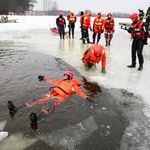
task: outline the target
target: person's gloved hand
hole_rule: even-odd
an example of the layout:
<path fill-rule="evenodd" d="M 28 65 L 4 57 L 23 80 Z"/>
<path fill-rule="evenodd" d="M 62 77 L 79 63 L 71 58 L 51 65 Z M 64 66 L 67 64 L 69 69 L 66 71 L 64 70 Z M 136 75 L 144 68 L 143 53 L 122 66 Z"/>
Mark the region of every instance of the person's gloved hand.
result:
<path fill-rule="evenodd" d="M 28 109 L 29 108 L 33 107 L 33 104 L 25 103 L 25 105 Z"/>
<path fill-rule="evenodd" d="M 102 73 L 106 73 L 106 72 L 105 68 L 102 68 L 101 71 Z"/>
<path fill-rule="evenodd" d="M 126 30 L 129 31 L 127 32 L 131 34 L 132 30 L 132 27 L 131 27 L 127 29 L 126 27 Z"/>
<path fill-rule="evenodd" d="M 83 65 L 85 66 L 85 69 L 86 71 L 90 69 L 89 68 L 88 64 Z"/>
<path fill-rule="evenodd" d="M 38 77 L 39 81 L 43 81 L 44 80 L 44 76 L 40 75 Z"/>
<path fill-rule="evenodd" d="M 90 102 L 94 102 L 94 100 L 93 100 L 89 97 L 87 97 L 86 100 Z"/>

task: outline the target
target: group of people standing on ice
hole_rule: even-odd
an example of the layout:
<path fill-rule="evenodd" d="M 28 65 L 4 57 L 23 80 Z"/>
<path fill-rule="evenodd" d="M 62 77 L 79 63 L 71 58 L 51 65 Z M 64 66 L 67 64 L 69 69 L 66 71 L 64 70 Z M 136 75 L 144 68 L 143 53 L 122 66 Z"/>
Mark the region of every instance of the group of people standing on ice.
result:
<path fill-rule="evenodd" d="M 86 70 L 102 60 L 102 72 L 104 73 L 107 71 L 105 70 L 106 64 L 106 56 L 104 55 L 105 51 L 104 52 L 104 47 L 100 45 L 95 45 L 98 44 L 101 38 L 102 33 L 104 33 L 105 40 L 106 42 L 105 46 L 109 46 L 111 45 L 111 41 L 113 37 L 113 33 L 115 32 L 115 22 L 113 17 L 111 13 L 107 13 L 107 18 L 104 19 L 101 12 L 98 12 L 96 18 L 95 16 L 93 23 L 93 27 L 91 24 L 91 13 L 81 11 L 80 16 L 81 39 L 83 44 L 89 43 L 94 45 L 91 46 L 84 52 L 82 61 L 83 61 Z M 147 44 L 148 30 L 149 24 L 148 19 L 150 19 L 150 6 L 147 11 L 146 18 L 146 22 L 143 22 L 143 11 L 139 10 L 139 14 L 137 13 L 133 13 L 129 16 L 132 21 L 132 26 L 126 30 L 130 33 L 133 40 L 131 48 L 131 64 L 126 67 L 132 68 L 136 68 L 136 55 L 138 56 L 139 64 L 138 70 L 140 71 L 143 70 L 143 66 L 144 60 L 142 52 L 143 51 L 143 47 Z M 76 15 L 72 12 L 67 16 L 69 31 L 69 38 L 74 38 L 74 34 L 75 24 L 77 20 L 77 19 Z M 57 27 L 59 31 L 60 37 L 64 39 L 66 23 L 65 18 L 64 19 L 62 12 L 59 17 L 56 20 Z M 93 31 L 92 38 L 93 41 L 90 41 L 89 32 L 89 30 Z"/>
<path fill-rule="evenodd" d="M 85 12 L 81 11 L 80 16 L 80 22 L 81 34 L 81 38 L 80 38 L 83 42 L 83 44 L 88 43 L 93 43 L 93 44 L 97 43 L 98 45 L 102 33 L 105 32 L 106 46 L 109 46 L 112 38 L 113 36 L 115 25 L 113 17 L 111 13 L 108 13 L 106 19 L 102 18 L 102 13 L 100 12 L 98 12 L 96 17 L 95 18 L 93 22 L 93 28 L 91 25 L 91 13 L 87 12 L 83 13 Z M 75 22 L 76 24 L 77 19 L 76 15 L 72 12 L 67 16 L 69 32 L 69 38 L 74 38 Z M 64 40 L 65 34 L 66 21 L 65 18 L 64 18 L 62 13 L 61 12 L 59 16 L 56 20 L 57 27 L 59 31 L 60 38 L 63 38 Z M 89 28 L 92 32 L 93 30 L 93 36 L 92 34 L 93 41 L 91 42 L 89 36 Z M 96 41 L 96 37 L 97 35 L 97 39 Z"/>

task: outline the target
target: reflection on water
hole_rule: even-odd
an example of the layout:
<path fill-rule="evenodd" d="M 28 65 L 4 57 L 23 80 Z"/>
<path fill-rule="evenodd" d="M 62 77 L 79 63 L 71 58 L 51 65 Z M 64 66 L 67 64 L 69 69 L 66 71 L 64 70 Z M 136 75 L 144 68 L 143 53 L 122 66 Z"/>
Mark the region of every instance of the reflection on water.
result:
<path fill-rule="evenodd" d="M 94 97 L 98 94 L 100 94 L 102 91 L 101 87 L 96 83 L 94 83 L 87 81 L 88 80 L 84 77 L 83 76 L 83 81 L 84 87 L 87 91 L 88 90 L 89 93 L 88 94 L 89 96 Z"/>

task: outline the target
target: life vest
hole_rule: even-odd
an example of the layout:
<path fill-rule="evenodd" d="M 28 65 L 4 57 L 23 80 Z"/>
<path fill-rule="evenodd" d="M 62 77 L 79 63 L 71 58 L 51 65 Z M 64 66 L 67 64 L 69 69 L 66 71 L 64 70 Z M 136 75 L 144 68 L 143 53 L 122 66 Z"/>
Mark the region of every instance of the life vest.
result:
<path fill-rule="evenodd" d="M 104 26 L 105 30 L 113 30 L 114 28 L 114 19 L 106 19 L 105 21 L 105 25 Z"/>
<path fill-rule="evenodd" d="M 94 29 L 99 28 L 101 30 L 103 30 L 104 23 L 104 19 L 102 18 L 97 18 L 99 17 L 95 18 L 94 23 L 93 22 Z"/>
<path fill-rule="evenodd" d="M 61 96 L 69 95 L 73 93 L 74 92 L 74 88 L 73 88 L 76 84 L 78 86 L 82 84 L 77 80 L 73 79 L 74 80 L 62 80 L 57 83 L 57 85 L 54 85 L 51 90 L 57 93 Z"/>
<path fill-rule="evenodd" d="M 83 28 L 88 29 L 90 26 L 90 16 L 86 14 L 85 14 L 83 18 Z"/>
<path fill-rule="evenodd" d="M 70 23 L 75 23 L 76 21 L 76 16 L 75 15 L 71 16 L 73 15 L 69 15 L 67 19 Z"/>
<path fill-rule="evenodd" d="M 131 34 L 132 38 L 139 38 L 143 40 L 145 39 L 145 33 L 143 27 L 144 22 L 139 20 L 137 23 L 132 23 L 132 33 Z"/>
<path fill-rule="evenodd" d="M 65 23 L 64 18 L 60 18 L 59 16 L 57 24 L 60 26 L 63 26 Z"/>

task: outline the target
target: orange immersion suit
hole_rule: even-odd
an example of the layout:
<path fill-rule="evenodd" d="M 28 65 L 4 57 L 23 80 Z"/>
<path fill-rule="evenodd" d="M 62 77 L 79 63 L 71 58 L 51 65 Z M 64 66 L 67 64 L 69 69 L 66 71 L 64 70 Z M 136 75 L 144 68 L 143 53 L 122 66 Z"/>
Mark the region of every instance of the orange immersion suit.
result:
<path fill-rule="evenodd" d="M 49 99 L 56 99 L 56 101 L 52 106 L 52 107 L 48 110 L 42 110 L 42 112 L 46 113 L 44 114 L 48 114 L 48 112 L 50 109 L 50 111 L 52 110 L 58 105 L 62 102 L 66 100 L 68 97 L 74 93 L 76 93 L 82 97 L 82 98 L 86 99 L 88 97 L 85 93 L 81 91 L 79 87 L 81 84 L 81 82 L 75 79 L 69 80 L 55 80 L 49 79 L 46 75 L 44 78 L 44 81 L 46 81 L 51 84 L 53 85 L 53 86 L 50 91 L 49 94 L 46 95 L 43 99 L 35 100 L 32 105 L 40 104 L 44 104 L 48 102 L 49 101 L 51 100 Z"/>
<path fill-rule="evenodd" d="M 95 65 L 95 64 L 100 62 L 101 60 L 102 64 L 101 62 L 102 66 L 102 68 L 106 68 L 106 56 L 105 51 L 103 46 L 100 47 L 100 45 L 95 44 L 93 45 L 92 45 L 89 49 L 84 52 L 83 63 L 86 65 L 90 64 L 89 63 L 93 65 Z M 97 57 L 94 53 L 95 49 L 97 49 L 98 47 L 99 49 L 102 48 L 102 50 L 101 55 Z"/>

